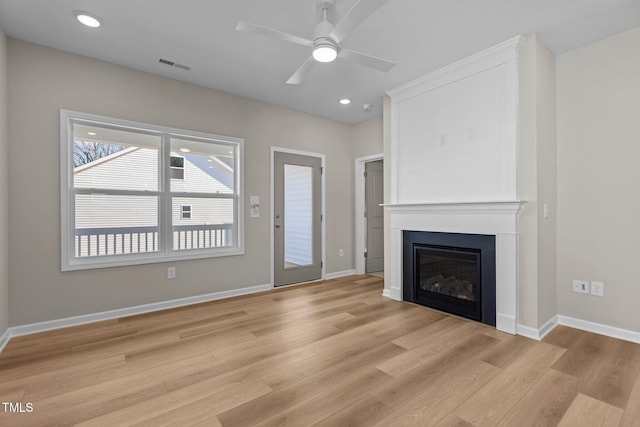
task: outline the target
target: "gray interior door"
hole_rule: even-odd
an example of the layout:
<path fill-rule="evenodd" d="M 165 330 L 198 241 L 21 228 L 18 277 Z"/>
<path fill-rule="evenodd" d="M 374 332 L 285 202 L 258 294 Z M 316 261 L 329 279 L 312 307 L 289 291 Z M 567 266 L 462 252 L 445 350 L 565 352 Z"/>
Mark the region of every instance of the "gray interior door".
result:
<path fill-rule="evenodd" d="M 321 192 L 321 158 L 279 152 L 274 152 L 274 285 L 277 286 L 321 279 L 321 255 L 322 251 L 321 228 L 322 201 Z"/>
<path fill-rule="evenodd" d="M 365 252 L 366 256 L 365 271 L 369 273 L 383 271 L 384 267 L 384 234 L 383 209 L 380 205 L 384 202 L 383 181 L 383 160 L 376 161 L 365 163 L 365 188 L 366 210 L 367 235 Z"/>

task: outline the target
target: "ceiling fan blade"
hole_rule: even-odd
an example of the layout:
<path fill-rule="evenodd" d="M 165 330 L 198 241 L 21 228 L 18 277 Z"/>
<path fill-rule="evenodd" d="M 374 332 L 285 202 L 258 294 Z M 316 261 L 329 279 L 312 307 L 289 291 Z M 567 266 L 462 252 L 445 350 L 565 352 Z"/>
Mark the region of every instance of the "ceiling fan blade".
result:
<path fill-rule="evenodd" d="M 383 72 L 387 72 L 396 65 L 395 63 L 382 59 L 347 49 L 341 48 L 338 53 L 338 57 L 347 60 L 355 62 L 360 64 Z"/>
<path fill-rule="evenodd" d="M 308 47 L 313 47 L 313 41 L 297 36 L 287 33 L 243 21 L 239 21 L 235 30 L 249 32 L 251 33 L 274 38 L 284 41 L 293 43 Z"/>
<path fill-rule="evenodd" d="M 311 57 L 309 57 L 296 71 L 285 83 L 295 85 L 300 84 L 303 78 L 306 74 L 309 71 L 316 61 Z"/>
<path fill-rule="evenodd" d="M 329 36 L 337 43 L 340 43 L 341 40 L 364 21 L 389 0 L 359 0 L 346 14 L 341 21 L 336 24 Z"/>

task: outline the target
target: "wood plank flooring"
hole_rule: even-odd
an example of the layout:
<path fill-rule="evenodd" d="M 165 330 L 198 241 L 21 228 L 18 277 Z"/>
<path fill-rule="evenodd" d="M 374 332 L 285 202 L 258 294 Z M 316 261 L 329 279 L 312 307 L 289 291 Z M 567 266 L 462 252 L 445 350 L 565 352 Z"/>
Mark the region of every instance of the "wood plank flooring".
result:
<path fill-rule="evenodd" d="M 382 298 L 383 279 L 364 275 L 280 289 L 273 291 L 12 339 L 0 357 L 0 402 L 32 403 L 33 412 L 9 413 L 0 405 L 1 426 L 329 426 L 436 426 L 443 427 L 516 426 L 640 426 L 640 345 L 559 326 L 541 342 L 498 332 L 494 328 L 415 305 Z"/>

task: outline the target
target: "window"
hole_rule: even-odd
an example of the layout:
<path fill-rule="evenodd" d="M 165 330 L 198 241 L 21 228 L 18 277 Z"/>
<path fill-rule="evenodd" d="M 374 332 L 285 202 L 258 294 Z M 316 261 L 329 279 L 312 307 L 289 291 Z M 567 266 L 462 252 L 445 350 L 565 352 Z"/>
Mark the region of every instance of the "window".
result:
<path fill-rule="evenodd" d="M 173 154 L 170 158 L 170 175 L 171 179 L 184 179 L 184 157 L 178 156 L 173 156 Z"/>
<path fill-rule="evenodd" d="M 192 205 L 181 205 L 181 219 L 191 219 L 192 211 Z"/>
<path fill-rule="evenodd" d="M 127 265 L 239 254 L 243 253 L 242 186 L 243 139 L 225 137 L 137 123 L 62 110 L 61 116 L 62 271 L 69 270 Z"/>

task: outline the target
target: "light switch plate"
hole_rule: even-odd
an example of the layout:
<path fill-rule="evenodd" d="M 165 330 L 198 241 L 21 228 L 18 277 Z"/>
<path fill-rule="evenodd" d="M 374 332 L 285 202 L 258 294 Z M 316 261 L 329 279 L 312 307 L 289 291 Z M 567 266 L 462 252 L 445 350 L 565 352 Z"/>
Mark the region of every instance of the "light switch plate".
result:
<path fill-rule="evenodd" d="M 259 196 L 250 196 L 250 216 L 254 218 L 259 217 L 260 215 L 260 205 Z"/>

